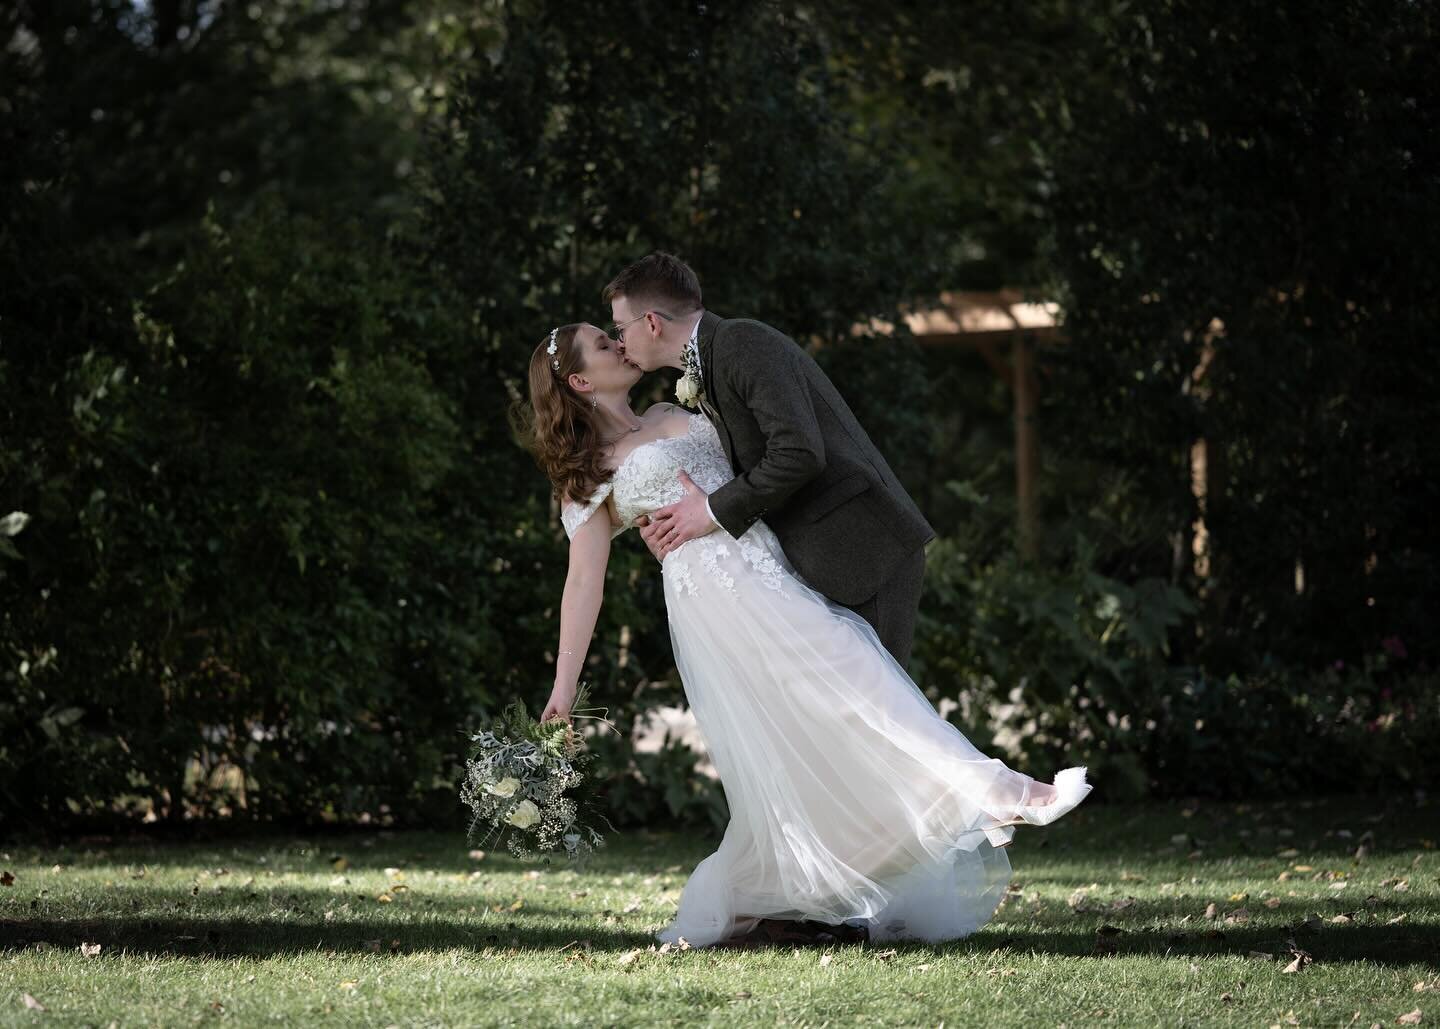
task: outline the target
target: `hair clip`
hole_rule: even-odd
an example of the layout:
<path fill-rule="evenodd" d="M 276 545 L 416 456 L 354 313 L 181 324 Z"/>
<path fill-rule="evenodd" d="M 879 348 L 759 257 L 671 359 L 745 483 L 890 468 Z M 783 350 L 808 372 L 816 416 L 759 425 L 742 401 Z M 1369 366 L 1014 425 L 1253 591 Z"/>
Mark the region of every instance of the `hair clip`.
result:
<path fill-rule="evenodd" d="M 551 330 L 549 336 L 549 343 L 545 352 L 552 357 L 551 363 L 552 367 L 555 371 L 559 371 L 559 361 L 558 356 L 555 356 L 557 352 L 557 341 L 558 327 Z"/>

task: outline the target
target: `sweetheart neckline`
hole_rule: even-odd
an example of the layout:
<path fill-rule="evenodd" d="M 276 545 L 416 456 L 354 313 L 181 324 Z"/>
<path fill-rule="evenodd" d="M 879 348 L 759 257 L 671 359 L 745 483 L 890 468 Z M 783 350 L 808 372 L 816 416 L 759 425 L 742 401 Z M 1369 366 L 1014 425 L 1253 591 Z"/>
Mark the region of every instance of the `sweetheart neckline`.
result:
<path fill-rule="evenodd" d="M 665 442 L 687 439 L 692 433 L 696 424 L 700 421 L 702 416 L 698 415 L 690 415 L 685 433 L 674 436 L 664 436 L 636 445 L 612 472 L 611 483 L 619 476 L 631 459 L 644 448 Z"/>

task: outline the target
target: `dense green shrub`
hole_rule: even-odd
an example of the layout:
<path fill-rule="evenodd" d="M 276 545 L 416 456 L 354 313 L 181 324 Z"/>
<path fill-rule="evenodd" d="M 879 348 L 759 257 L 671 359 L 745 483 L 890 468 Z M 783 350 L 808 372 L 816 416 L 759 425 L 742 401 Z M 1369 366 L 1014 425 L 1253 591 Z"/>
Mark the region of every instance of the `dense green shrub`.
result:
<path fill-rule="evenodd" d="M 1056 349 L 1051 365 L 1047 439 L 1063 439 L 1066 457 L 1129 469 L 1168 537 L 1188 556 L 1194 522 L 1204 514 L 1209 567 L 1182 584 L 1202 605 L 1183 658 L 1221 676 L 1271 660 L 1305 670 L 1358 659 L 1391 634 L 1411 640 L 1417 659 L 1440 660 L 1433 628 L 1440 560 L 1431 514 L 1440 502 L 1440 442 L 1432 428 L 1440 368 L 1430 351 L 1440 312 L 1440 248 L 1405 241 L 1440 217 L 1440 152 L 1434 144 L 1440 100 L 1433 68 L 1440 25 L 1434 6 L 1393 0 L 1350 0 L 1313 19 L 1284 5 L 1227 4 L 1203 0 L 1156 0 L 1123 8 L 1107 28 L 1097 62 L 1112 86 L 1070 97 L 1068 126 L 1046 149 L 1054 185 L 1054 267 L 1065 294 L 1066 347 Z M 1192 491 L 1192 445 L 1206 444 L 1204 511 Z M 1165 549 L 1150 554 L 1150 574 L 1168 575 Z"/>
<path fill-rule="evenodd" d="M 448 331 L 441 311 L 423 309 L 426 292 L 358 231 L 316 226 L 272 208 L 238 230 L 207 222 L 172 273 L 139 301 L 105 311 L 108 346 L 61 308 L 43 322 L 40 309 L 16 319 L 3 373 L 8 382 L 53 385 L 26 391 L 11 412 L 4 469 L 11 503 L 33 516 L 6 574 L 7 647 L 31 668 L 19 677 L 7 661 L 19 702 L 5 714 L 23 743 L 8 751 L 3 782 L 9 814 L 101 809 L 119 792 L 146 798 L 171 817 L 183 816 L 186 769 L 201 776 L 192 805 L 262 805 L 261 814 L 348 814 L 424 790 L 449 772 L 463 714 L 484 700 L 482 664 L 502 655 L 476 576 L 486 554 L 445 518 L 448 484 L 463 475 L 464 452 L 452 401 L 431 380 L 425 357 Z M 68 720 L 59 739 L 47 727 Z"/>

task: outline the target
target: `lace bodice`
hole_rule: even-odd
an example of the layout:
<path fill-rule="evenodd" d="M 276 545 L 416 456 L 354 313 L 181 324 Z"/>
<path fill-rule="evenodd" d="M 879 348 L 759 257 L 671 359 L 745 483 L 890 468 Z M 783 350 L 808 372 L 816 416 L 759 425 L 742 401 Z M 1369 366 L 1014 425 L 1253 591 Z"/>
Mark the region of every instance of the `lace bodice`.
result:
<path fill-rule="evenodd" d="M 709 494 L 731 479 L 733 474 L 714 426 L 707 418 L 699 414 L 690 416 L 686 433 L 675 437 L 665 437 L 641 444 L 629 453 L 616 470 L 611 481 L 600 485 L 585 506 L 568 501 L 562 509 L 562 521 L 569 537 L 596 513 L 611 493 L 622 524 L 612 529 L 612 537 L 632 526 L 637 518 L 681 499 L 685 492 L 678 479 L 678 471 L 685 470 L 700 488 Z"/>

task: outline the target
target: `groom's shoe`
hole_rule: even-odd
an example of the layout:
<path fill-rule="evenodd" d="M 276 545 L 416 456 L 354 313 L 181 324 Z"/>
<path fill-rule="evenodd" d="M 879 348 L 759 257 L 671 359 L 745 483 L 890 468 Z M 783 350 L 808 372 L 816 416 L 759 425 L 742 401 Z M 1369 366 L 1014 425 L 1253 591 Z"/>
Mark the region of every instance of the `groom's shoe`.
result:
<path fill-rule="evenodd" d="M 837 925 L 809 920 L 796 922 L 796 930 L 812 933 L 815 942 L 858 943 L 867 943 L 869 938 L 868 927 L 842 923 Z"/>
<path fill-rule="evenodd" d="M 868 929 L 862 926 L 854 926 L 846 924 L 836 925 L 809 920 L 787 920 L 763 918 L 752 930 L 742 936 L 723 941 L 718 946 L 746 948 L 769 945 L 800 945 L 822 943 L 868 943 Z"/>

